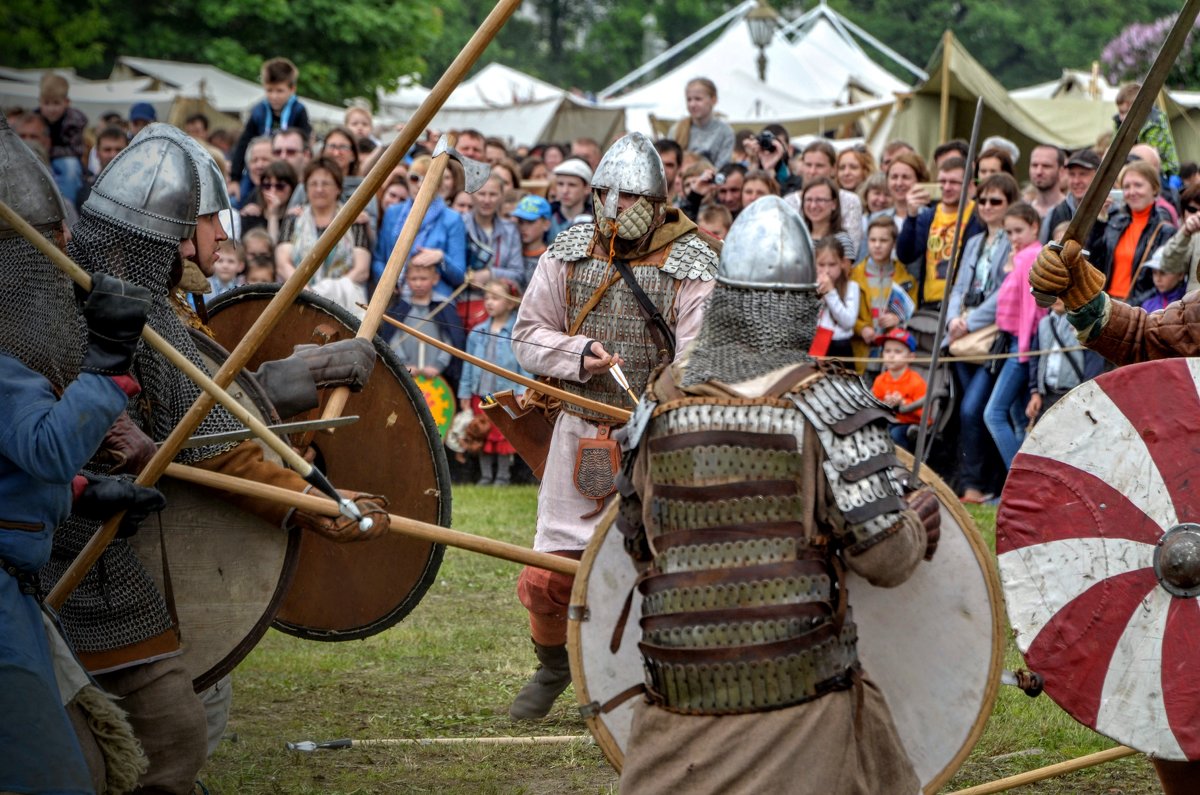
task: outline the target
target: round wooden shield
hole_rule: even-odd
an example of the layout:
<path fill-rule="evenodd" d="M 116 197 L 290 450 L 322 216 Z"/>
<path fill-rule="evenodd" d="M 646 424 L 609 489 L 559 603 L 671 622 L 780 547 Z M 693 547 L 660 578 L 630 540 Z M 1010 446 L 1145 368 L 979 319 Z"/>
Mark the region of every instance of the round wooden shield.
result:
<path fill-rule="evenodd" d="M 920 564 L 908 581 L 894 589 L 875 588 L 853 574 L 846 580 L 859 637 L 859 651 L 865 670 L 886 697 L 895 725 L 925 792 L 933 793 L 950 779 L 975 745 L 993 708 L 1003 663 L 1003 618 L 1000 607 L 1000 586 L 985 542 L 952 491 L 925 466 L 921 479 L 935 490 L 941 504 L 942 535 L 934 561 Z M 644 680 L 639 649 L 641 598 L 635 590 L 618 652 L 609 650 L 614 628 L 637 574 L 614 525 L 616 506 L 608 511 L 583 557 L 573 588 L 568 627 L 568 644 L 573 682 L 580 705 L 601 704 Z M 611 764 L 620 771 L 633 717 L 633 699 L 610 711 L 587 719 L 588 727 Z"/>
<path fill-rule="evenodd" d="M 139 532 L 130 538 L 131 546 L 161 591 L 172 597 L 181 635 L 184 663 L 198 692 L 206 689 L 235 668 L 267 631 L 293 579 L 299 555 L 300 531 L 287 532 L 228 503 L 201 487 L 164 477 L 157 486 L 167 498 L 167 508 L 157 517 L 144 522 Z M 242 375 L 227 390 L 236 400 L 265 422 L 279 421 L 256 380 Z M 192 333 L 209 372 L 214 374 L 227 354 L 206 335 Z M 264 446 L 264 457 L 279 462 L 279 457 Z"/>
<path fill-rule="evenodd" d="M 391 512 L 429 523 L 449 526 L 451 497 L 449 471 L 441 438 L 419 390 L 392 350 L 376 336 L 377 363 L 366 389 L 351 395 L 343 414 L 360 416 L 354 424 L 292 441 L 315 449 L 317 463 L 336 487 L 387 496 Z M 277 629 L 311 640 L 338 641 L 368 637 L 389 628 L 409 613 L 418 603 L 435 578 L 445 549 L 440 545 L 397 534 L 364 543 L 338 544 L 307 532 L 301 536 L 298 568 L 293 583 L 275 619 Z M 359 322 L 351 314 L 327 300 L 304 291 L 251 359 L 250 368 L 291 354 L 295 344 L 320 344 L 354 337 Z M 250 285 L 219 296 L 209 307 L 209 324 L 223 344 L 236 346 L 276 293 L 278 285 Z M 320 409 L 294 419 L 319 418 Z"/>
<path fill-rule="evenodd" d="M 1194 554 L 1200 517 L 1200 492 L 1191 487 L 1196 467 L 1195 441 L 1200 438 L 1200 359 L 1170 359 L 1123 367 L 1077 387 L 1045 414 L 1028 436 L 1012 464 L 997 517 L 997 552 L 1009 615 L 1028 668 L 1044 676 L 1046 693 L 1076 720 L 1121 743 L 1164 760 L 1200 760 L 1200 687 L 1194 675 L 1194 658 L 1200 639 L 1200 607 L 1193 593 L 1200 582 L 1200 557 Z"/>
<path fill-rule="evenodd" d="M 424 397 L 427 407 L 440 434 L 444 438 L 448 431 L 454 416 L 457 402 L 454 394 L 445 378 L 438 376 L 431 378 L 421 375 L 417 375 L 412 378 Z"/>

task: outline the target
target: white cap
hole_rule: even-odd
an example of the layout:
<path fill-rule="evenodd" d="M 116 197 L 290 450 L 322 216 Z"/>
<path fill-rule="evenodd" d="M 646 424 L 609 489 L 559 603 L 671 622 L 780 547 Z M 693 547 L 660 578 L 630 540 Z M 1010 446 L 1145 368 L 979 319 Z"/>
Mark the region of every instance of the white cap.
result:
<path fill-rule="evenodd" d="M 578 158 L 572 158 L 565 160 L 556 167 L 553 172 L 555 176 L 571 176 L 583 180 L 586 185 L 590 186 L 593 176 L 593 172 L 586 162 Z"/>

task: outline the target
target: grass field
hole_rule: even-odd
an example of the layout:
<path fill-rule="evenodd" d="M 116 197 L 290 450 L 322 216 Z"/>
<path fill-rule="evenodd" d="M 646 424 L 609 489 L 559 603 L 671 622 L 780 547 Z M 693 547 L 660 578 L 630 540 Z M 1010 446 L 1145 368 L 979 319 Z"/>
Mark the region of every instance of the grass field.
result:
<path fill-rule="evenodd" d="M 518 725 L 507 719 L 507 704 L 533 668 L 527 619 L 514 594 L 517 565 L 450 548 L 435 583 L 413 614 L 391 630 L 368 640 L 328 644 L 300 641 L 272 630 L 234 674 L 234 702 L 227 736 L 201 775 L 213 795 L 272 793 L 615 793 L 617 778 L 598 748 L 585 739 L 561 745 L 406 745 L 303 753 L 285 750 L 285 742 L 304 740 L 588 735 L 569 690 L 545 722 Z M 1114 744 L 1075 723 L 1045 696 L 1033 700 L 1013 688 L 1004 687 L 984 735 L 946 792 L 1098 751 Z M 533 486 L 496 489 L 465 486 L 454 489 L 454 527 L 521 545 L 531 544 L 536 495 Z M 1021 789 L 1025 793 L 1157 793 L 1153 770 L 1143 758 L 1136 756 Z M 984 507 L 972 511 L 990 543 L 993 535 L 994 509 Z M 1020 666 L 1020 656 L 1010 647 L 1008 668 Z"/>

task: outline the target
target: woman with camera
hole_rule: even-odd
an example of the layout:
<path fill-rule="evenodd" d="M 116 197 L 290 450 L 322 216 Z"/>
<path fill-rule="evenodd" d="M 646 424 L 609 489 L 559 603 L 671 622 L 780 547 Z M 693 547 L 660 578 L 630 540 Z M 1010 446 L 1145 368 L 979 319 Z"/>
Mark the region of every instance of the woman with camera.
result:
<path fill-rule="evenodd" d="M 949 297 L 947 339 L 952 343 L 970 333 L 986 334 L 985 329 L 995 324 L 997 293 L 1007 273 L 1011 247 L 1003 226 L 1005 211 L 1019 198 L 1019 186 L 1011 176 L 1001 173 L 986 178 L 978 188 L 977 213 L 986 228 L 966 241 L 955 281 Z M 992 392 L 999 360 L 980 363 L 954 362 L 954 369 L 960 388 L 960 433 L 958 477 L 964 503 L 982 503 L 994 477 L 988 477 L 988 462 L 997 460 L 998 454 L 984 421 L 984 411 Z"/>

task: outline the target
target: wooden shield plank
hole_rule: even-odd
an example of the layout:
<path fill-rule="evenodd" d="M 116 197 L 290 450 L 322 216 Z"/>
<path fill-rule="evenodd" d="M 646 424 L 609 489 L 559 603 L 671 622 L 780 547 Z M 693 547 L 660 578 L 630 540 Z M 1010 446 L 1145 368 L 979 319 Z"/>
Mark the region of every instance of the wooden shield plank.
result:
<path fill-rule="evenodd" d="M 425 522 L 449 526 L 451 497 L 448 467 L 439 432 L 416 385 L 390 348 L 377 337 L 374 342 L 378 360 L 366 389 L 351 396 L 343 413 L 361 417 L 355 424 L 311 437 L 317 463 L 338 488 L 383 495 L 389 499 L 389 511 Z M 308 533 L 302 534 L 298 570 L 274 624 L 283 631 L 311 640 L 338 641 L 369 637 L 397 623 L 416 606 L 436 576 L 443 552 L 443 546 L 395 534 L 367 543 L 338 544 Z M 304 291 L 251 361 L 250 368 L 290 355 L 297 344 L 319 344 L 352 338 L 359 323 L 347 311 L 324 299 Z M 277 290 L 277 285 L 251 285 L 222 295 L 209 306 L 210 324 L 219 341 L 231 346 L 244 335 Z M 318 418 L 319 410 L 295 419 Z"/>

